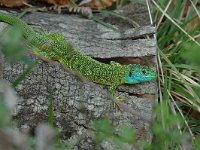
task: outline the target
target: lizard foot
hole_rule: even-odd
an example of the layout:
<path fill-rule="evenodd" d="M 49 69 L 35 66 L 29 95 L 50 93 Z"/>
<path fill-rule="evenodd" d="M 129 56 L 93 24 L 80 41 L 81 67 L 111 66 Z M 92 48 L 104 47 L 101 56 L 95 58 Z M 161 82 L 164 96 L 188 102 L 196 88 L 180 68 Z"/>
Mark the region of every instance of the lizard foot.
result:
<path fill-rule="evenodd" d="M 114 102 L 113 103 L 113 107 L 116 108 L 117 108 L 121 111 L 123 111 L 123 109 L 121 109 L 120 104 L 121 103 L 125 102 L 123 101 L 125 100 L 120 97 L 120 96 L 116 96 Z"/>

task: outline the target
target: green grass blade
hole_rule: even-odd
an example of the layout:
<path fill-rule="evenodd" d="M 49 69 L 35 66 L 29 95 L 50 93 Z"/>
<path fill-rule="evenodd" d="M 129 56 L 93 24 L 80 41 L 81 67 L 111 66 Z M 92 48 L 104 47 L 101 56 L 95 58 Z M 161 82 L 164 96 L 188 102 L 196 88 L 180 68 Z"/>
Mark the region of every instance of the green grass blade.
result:
<path fill-rule="evenodd" d="M 111 29 L 116 32 L 118 32 L 118 29 L 109 23 L 107 23 L 103 21 L 102 20 L 95 17 L 92 17 L 92 21 L 93 20 L 98 23 L 106 27 Z"/>
<path fill-rule="evenodd" d="M 31 63 L 30 63 L 26 69 L 24 70 L 22 74 L 18 76 L 18 77 L 12 84 L 13 88 L 17 88 L 16 87 L 21 81 L 25 79 L 25 78 L 30 72 L 37 64 L 39 62 L 35 61 Z"/>
<path fill-rule="evenodd" d="M 101 10 L 94 10 L 94 12 L 98 12 L 112 15 L 113 16 L 117 17 L 124 20 L 127 20 L 128 18 L 118 13 L 113 11 Z"/>
<path fill-rule="evenodd" d="M 50 100 L 49 98 L 50 102 L 49 106 L 48 119 L 48 124 L 51 126 L 53 126 L 54 121 L 53 108 L 53 98 L 52 91 L 48 92 L 50 93 Z"/>

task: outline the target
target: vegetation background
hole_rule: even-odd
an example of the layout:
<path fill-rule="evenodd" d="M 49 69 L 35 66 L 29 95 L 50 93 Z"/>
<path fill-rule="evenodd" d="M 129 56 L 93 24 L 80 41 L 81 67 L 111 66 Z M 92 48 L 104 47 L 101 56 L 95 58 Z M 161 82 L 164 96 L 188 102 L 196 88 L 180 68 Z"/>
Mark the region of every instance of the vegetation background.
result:
<path fill-rule="evenodd" d="M 155 112 L 156 118 L 152 124 L 153 142 L 149 143 L 145 141 L 136 141 L 134 135 L 134 130 L 126 127 L 125 126 L 121 134 L 116 134 L 115 131 L 107 119 L 103 119 L 95 122 L 93 127 L 96 137 L 96 141 L 98 142 L 106 138 L 111 137 L 118 143 L 128 142 L 138 146 L 142 146 L 146 149 L 200 149 L 200 82 L 200 42 L 200 15 L 199 11 L 200 3 L 198 0 L 151 0 L 151 6 L 149 6 L 149 1 L 143 1 L 151 8 L 152 16 L 152 21 L 155 25 L 157 30 L 156 36 L 158 43 L 157 48 L 158 54 L 157 58 L 158 62 L 159 84 L 159 99 L 155 107 Z M 30 70 L 36 64 L 23 55 L 26 52 L 25 43 L 20 43 L 20 50 L 15 48 L 18 44 L 22 36 L 16 29 L 11 29 L 12 35 L 9 32 L 5 34 L 1 32 L 0 50 L 7 56 L 7 60 L 11 62 L 14 60 L 23 60 L 24 62 L 29 64 L 29 68 L 13 83 L 13 87 L 17 86 L 26 76 Z M 94 0 L 85 6 L 90 8 L 94 12 L 109 13 L 119 17 L 125 17 L 113 11 L 136 0 L 100 0 Z M 8 87 L 6 87 L 10 92 L 8 97 L 0 93 L 0 128 L 2 129 L 7 126 L 14 126 L 11 120 L 10 110 L 14 105 L 16 100 L 14 92 Z M 23 0 L 15 1 L 8 1 L 0 0 L 0 3 L 8 7 L 13 7 L 25 5 L 30 6 L 28 2 Z M 68 0 L 66 1 L 57 0 L 51 1 L 49 0 L 43 1 L 45 3 L 57 5 L 58 4 L 66 4 L 70 7 L 77 5 L 78 1 L 73 0 L 73 1 Z M 27 142 L 33 149 L 37 147 L 38 139 L 30 136 Z M 70 146 L 59 142 L 59 138 L 57 139 L 54 146 L 58 149 L 70 149 Z M 49 116 L 49 126 L 53 124 L 53 116 L 50 109 Z M 54 136 L 51 128 L 50 127 L 46 126 L 50 135 Z M 98 22 L 110 28 L 111 26 L 99 20 Z M 12 100 L 12 104 L 8 104 L 6 101 L 2 101 L 3 99 Z M 0 89 L 5 88 L 5 83 L 0 83 Z M 18 51 L 18 55 L 13 55 L 13 51 Z M 40 131 L 38 128 L 38 136 Z M 0 129 L 0 137 L 2 132 Z"/>

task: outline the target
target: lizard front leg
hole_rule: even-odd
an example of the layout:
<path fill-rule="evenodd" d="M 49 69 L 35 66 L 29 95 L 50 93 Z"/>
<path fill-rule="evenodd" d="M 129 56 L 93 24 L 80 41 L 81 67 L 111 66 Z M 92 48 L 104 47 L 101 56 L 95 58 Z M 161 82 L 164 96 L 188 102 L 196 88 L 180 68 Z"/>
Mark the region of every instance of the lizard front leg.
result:
<path fill-rule="evenodd" d="M 116 105 L 121 111 L 118 101 L 121 102 L 125 101 L 121 98 L 121 97 L 116 94 L 116 90 L 118 86 L 118 85 L 113 84 L 112 86 L 111 84 L 108 90 L 112 97 L 113 99 L 114 97 L 113 103 L 113 107 L 116 108 Z"/>

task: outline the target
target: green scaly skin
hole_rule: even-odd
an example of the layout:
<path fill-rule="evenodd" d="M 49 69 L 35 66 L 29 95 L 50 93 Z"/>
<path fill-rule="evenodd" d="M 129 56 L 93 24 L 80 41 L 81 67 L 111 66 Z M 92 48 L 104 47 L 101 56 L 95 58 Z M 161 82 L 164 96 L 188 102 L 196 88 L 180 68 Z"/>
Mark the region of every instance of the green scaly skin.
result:
<path fill-rule="evenodd" d="M 156 78 L 156 73 L 152 70 L 147 67 L 139 65 L 122 65 L 113 61 L 109 64 L 105 64 L 95 60 L 88 56 L 80 52 L 73 48 L 73 47 L 69 42 L 65 41 L 64 36 L 58 33 L 53 34 L 41 33 L 36 32 L 23 21 L 16 17 L 0 12 L 0 20 L 11 25 L 17 26 L 22 32 L 24 36 L 31 44 L 33 46 L 37 48 L 36 53 L 45 57 L 51 60 L 55 60 L 60 62 L 64 66 L 71 69 L 79 74 L 83 75 L 87 79 L 96 83 L 110 86 L 110 90 L 113 96 L 115 88 L 118 86 L 125 83 L 132 84 L 148 81 L 152 80 Z"/>

